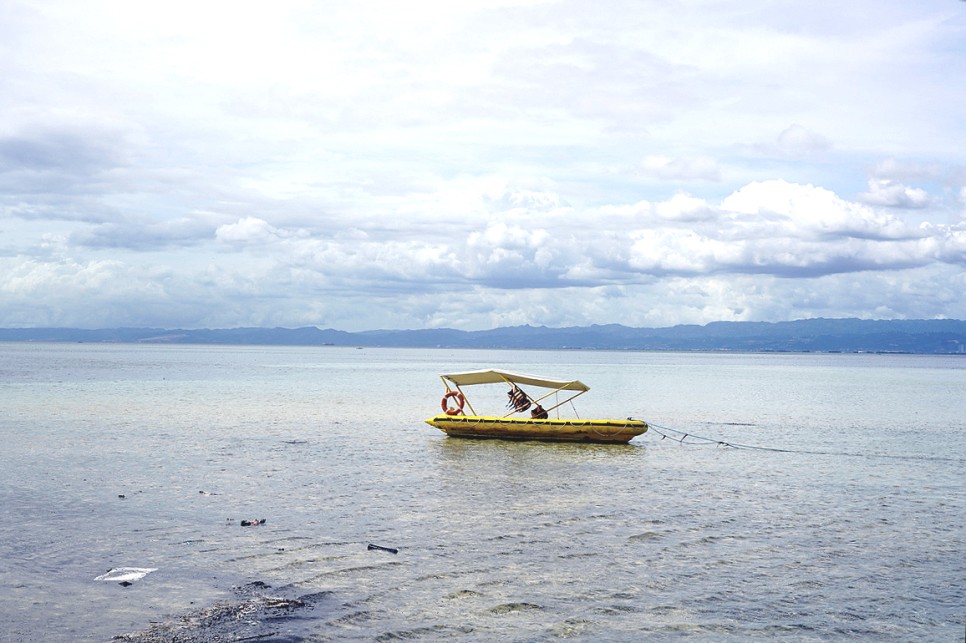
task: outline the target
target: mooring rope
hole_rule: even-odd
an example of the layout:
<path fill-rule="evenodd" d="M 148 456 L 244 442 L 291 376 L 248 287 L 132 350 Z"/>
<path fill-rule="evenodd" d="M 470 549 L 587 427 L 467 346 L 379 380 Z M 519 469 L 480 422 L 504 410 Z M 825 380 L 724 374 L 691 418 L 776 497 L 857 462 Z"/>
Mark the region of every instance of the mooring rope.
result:
<path fill-rule="evenodd" d="M 684 444 L 685 440 L 689 438 L 705 443 L 734 448 L 760 450 L 776 452 L 794 453 L 803 453 L 805 452 L 771 447 L 765 447 L 735 443 L 700 436 L 690 432 L 686 432 L 655 424 L 648 422 L 649 430 L 661 436 L 661 439 L 670 439 L 678 442 Z M 671 436 L 664 432 L 676 433 L 679 437 Z M 810 453 L 818 453 L 816 452 L 807 452 Z"/>
<path fill-rule="evenodd" d="M 857 457 L 908 460 L 921 460 L 955 462 L 966 462 L 964 458 L 949 457 L 926 455 L 898 455 L 863 453 L 822 451 L 790 449 L 752 445 L 743 444 L 706 437 L 647 422 L 649 429 L 648 433 L 652 432 L 661 436 L 661 440 L 670 439 L 685 445 L 685 440 L 691 439 L 690 445 L 699 445 L 703 444 L 751 450 L 810 455 Z M 673 433 L 680 437 L 667 434 Z"/>

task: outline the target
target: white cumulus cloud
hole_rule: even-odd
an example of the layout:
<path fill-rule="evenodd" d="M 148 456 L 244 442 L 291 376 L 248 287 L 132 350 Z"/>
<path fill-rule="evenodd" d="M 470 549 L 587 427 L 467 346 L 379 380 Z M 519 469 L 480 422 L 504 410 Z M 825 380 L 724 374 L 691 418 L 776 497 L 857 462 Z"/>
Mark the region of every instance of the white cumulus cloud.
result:
<path fill-rule="evenodd" d="M 966 76 L 966 26 L 958 3 L 852 2 L 848 5 L 771 2 L 687 4 L 617 0 L 606 7 L 566 0 L 385 3 L 132 3 L 11 0 L 0 14 L 0 325 L 318 325 L 345 328 L 611 323 L 642 325 L 815 316 L 964 317 L 966 174 L 961 152 L 966 96 L 952 79 Z"/>

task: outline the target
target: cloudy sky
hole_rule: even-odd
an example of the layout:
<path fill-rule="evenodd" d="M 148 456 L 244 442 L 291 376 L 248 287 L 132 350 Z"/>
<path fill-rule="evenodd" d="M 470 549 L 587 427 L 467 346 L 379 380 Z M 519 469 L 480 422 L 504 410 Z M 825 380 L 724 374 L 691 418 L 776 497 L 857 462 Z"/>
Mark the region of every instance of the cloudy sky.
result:
<path fill-rule="evenodd" d="M 561 326 L 613 323 L 647 327 L 726 320 L 780 321 L 813 317 L 966 318 L 966 7 L 962 0 L 648 0 L 272 1 L 0 0 L 0 326 L 155 327 L 319 326 L 348 330 L 450 327 L 471 330 L 523 324 Z"/>

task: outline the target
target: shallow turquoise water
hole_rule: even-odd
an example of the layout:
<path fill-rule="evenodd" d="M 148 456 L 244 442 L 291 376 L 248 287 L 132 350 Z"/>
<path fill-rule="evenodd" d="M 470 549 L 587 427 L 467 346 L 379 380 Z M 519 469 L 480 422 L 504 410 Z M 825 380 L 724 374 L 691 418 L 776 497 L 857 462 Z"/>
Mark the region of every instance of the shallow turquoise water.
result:
<path fill-rule="evenodd" d="M 619 352 L 487 351 L 0 343 L 0 584 L 0 640 L 106 640 L 233 597 L 232 588 L 258 581 L 283 594 L 321 596 L 310 608 L 270 624 L 277 640 L 387 639 L 542 640 L 564 637 L 589 640 L 751 639 L 834 640 L 960 640 L 964 629 L 966 500 L 966 360 L 957 356 L 672 354 Z M 665 430 L 784 451 L 726 448 L 690 438 L 683 445 L 652 431 L 624 446 L 465 441 L 446 437 L 421 421 L 436 413 L 442 386 L 437 373 L 490 367 L 582 380 L 593 389 L 575 402 L 582 417 L 639 417 Z M 128 588 L 92 579 L 120 565 L 158 569 Z M 240 527 L 241 519 L 267 518 L 258 528 Z M 369 542 L 395 548 L 398 554 L 366 549 Z M 252 625 L 240 620 L 238 637 Z"/>

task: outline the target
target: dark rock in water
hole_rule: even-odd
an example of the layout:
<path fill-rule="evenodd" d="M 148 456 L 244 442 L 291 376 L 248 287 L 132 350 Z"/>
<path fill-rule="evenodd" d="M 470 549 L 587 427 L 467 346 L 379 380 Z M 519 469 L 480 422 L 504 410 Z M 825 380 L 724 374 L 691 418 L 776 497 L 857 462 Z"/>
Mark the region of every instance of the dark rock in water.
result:
<path fill-rule="evenodd" d="M 299 599 L 293 599 L 273 597 L 266 597 L 264 604 L 267 609 L 279 609 L 292 610 L 306 606 L 305 602 Z"/>
<path fill-rule="evenodd" d="M 153 623 L 147 630 L 113 636 L 112 640 L 142 643 L 209 643 L 213 641 L 269 640 L 276 641 L 303 640 L 284 633 L 294 623 L 306 618 L 305 612 L 312 611 L 332 595 L 327 591 L 296 596 L 267 596 L 258 591 L 270 587 L 261 581 L 257 581 L 234 589 L 239 599 L 219 602 L 206 608 L 175 616 L 170 616 L 166 621 Z"/>

